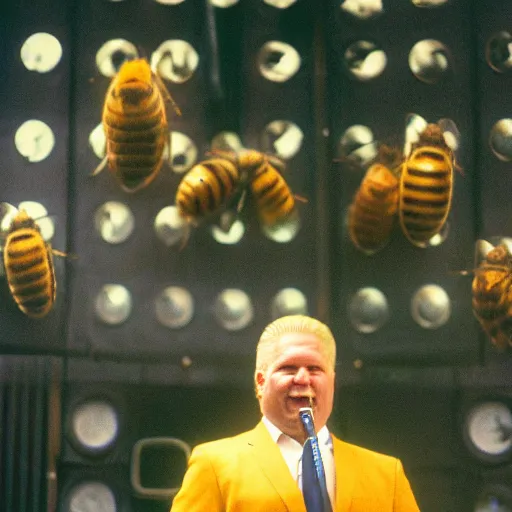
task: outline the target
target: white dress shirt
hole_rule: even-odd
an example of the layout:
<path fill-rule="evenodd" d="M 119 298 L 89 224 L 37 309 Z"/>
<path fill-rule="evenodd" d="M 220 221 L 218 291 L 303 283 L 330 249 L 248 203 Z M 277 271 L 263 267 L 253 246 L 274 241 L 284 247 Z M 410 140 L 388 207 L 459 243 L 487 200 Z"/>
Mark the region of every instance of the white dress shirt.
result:
<path fill-rule="evenodd" d="M 267 418 L 263 416 L 262 420 L 269 432 L 273 440 L 277 443 L 294 480 L 295 480 L 302 492 L 302 458 L 303 445 L 285 434 Z M 335 509 L 335 472 L 334 459 L 331 435 L 325 425 L 317 434 L 323 464 L 325 472 L 327 488 L 333 510 Z"/>

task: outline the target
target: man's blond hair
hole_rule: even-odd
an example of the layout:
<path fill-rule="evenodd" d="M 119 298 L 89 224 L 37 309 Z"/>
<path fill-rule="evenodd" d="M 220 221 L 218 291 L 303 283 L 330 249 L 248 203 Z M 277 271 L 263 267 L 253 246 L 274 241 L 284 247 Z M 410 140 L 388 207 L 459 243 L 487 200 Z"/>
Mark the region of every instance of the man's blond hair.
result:
<path fill-rule="evenodd" d="M 317 319 L 303 315 L 289 315 L 277 319 L 270 323 L 264 330 L 259 339 L 256 350 L 256 359 L 255 380 L 256 374 L 260 371 L 265 373 L 268 368 L 275 358 L 277 343 L 283 335 L 291 333 L 306 333 L 316 335 L 321 343 L 324 355 L 334 371 L 336 359 L 336 345 L 334 337 L 329 327 Z"/>

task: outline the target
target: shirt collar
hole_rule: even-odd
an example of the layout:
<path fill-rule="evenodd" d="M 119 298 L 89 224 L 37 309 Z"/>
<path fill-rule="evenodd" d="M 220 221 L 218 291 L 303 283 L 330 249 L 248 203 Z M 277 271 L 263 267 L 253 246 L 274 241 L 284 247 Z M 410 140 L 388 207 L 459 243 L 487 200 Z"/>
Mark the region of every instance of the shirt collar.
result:
<path fill-rule="evenodd" d="M 262 421 L 265 425 L 270 434 L 273 441 L 277 443 L 281 435 L 288 437 L 276 426 L 265 416 L 263 416 Z M 328 429 L 326 425 L 321 428 L 317 435 L 320 445 L 327 445 L 332 446 L 332 441 L 331 436 Z"/>

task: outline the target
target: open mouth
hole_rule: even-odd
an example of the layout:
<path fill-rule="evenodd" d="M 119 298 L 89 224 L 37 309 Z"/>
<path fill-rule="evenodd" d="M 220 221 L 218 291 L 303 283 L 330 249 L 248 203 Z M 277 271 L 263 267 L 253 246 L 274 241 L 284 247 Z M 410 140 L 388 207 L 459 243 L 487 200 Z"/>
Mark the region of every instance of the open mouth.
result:
<path fill-rule="evenodd" d="M 314 408 L 316 404 L 316 402 L 314 398 L 309 396 L 289 396 L 291 403 L 300 408 L 303 407 L 310 407 Z"/>

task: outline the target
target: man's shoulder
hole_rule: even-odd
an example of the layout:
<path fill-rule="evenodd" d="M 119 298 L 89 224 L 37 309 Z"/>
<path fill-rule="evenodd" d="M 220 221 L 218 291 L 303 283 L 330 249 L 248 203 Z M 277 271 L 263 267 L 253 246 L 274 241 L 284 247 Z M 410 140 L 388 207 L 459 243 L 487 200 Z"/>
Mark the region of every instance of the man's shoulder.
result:
<path fill-rule="evenodd" d="M 249 440 L 254 429 L 253 429 L 228 437 L 218 439 L 202 443 L 197 445 L 194 449 L 195 451 L 199 451 L 203 453 L 210 452 L 214 453 L 217 452 L 222 452 L 231 447 L 238 444 L 246 444 Z"/>
<path fill-rule="evenodd" d="M 396 464 L 397 459 L 395 457 L 345 441 L 334 436 L 334 450 L 338 449 L 349 453 L 355 457 L 364 460 L 373 461 L 385 464 Z"/>

